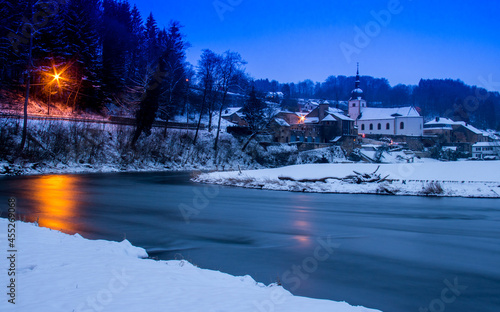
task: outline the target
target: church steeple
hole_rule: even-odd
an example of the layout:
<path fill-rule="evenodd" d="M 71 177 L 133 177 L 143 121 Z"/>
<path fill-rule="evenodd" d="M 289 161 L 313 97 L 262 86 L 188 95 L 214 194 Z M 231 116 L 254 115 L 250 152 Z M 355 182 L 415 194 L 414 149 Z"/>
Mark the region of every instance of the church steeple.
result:
<path fill-rule="evenodd" d="M 349 101 L 348 111 L 349 117 L 357 121 L 358 118 L 362 115 L 362 111 L 366 106 L 366 102 L 363 98 L 363 91 L 360 87 L 359 63 L 357 63 L 357 70 L 356 75 L 355 88 L 351 93 L 351 97 Z"/>
<path fill-rule="evenodd" d="M 360 87 L 360 82 L 359 67 L 359 63 L 357 63 L 357 69 L 355 85 L 355 89 L 352 91 L 351 96 L 351 100 L 361 99 L 363 96 L 363 91 Z"/>
<path fill-rule="evenodd" d="M 360 82 L 359 67 L 359 61 L 357 64 L 357 73 L 356 78 L 355 89 L 360 89 Z"/>

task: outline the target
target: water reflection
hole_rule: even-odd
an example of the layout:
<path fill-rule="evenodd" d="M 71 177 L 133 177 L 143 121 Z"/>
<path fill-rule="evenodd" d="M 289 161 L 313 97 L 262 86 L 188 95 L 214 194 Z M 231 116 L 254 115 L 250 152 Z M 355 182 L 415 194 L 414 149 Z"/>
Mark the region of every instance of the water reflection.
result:
<path fill-rule="evenodd" d="M 301 209 L 301 207 L 292 207 L 294 212 L 291 214 L 292 218 L 292 224 L 293 228 L 298 234 L 293 236 L 294 240 L 299 243 L 299 246 L 304 248 L 307 247 L 311 247 L 311 234 L 313 231 L 312 225 L 310 221 L 311 216 L 311 212 L 306 210 Z"/>
<path fill-rule="evenodd" d="M 55 176 L 42 176 L 35 179 L 32 186 L 34 198 L 38 207 L 40 213 L 39 220 L 39 226 L 50 228 L 56 230 L 61 230 L 67 233 L 77 233 L 79 229 L 76 224 L 80 209 L 79 200 L 79 185 L 81 182 L 81 178 L 77 176 L 59 175 Z"/>

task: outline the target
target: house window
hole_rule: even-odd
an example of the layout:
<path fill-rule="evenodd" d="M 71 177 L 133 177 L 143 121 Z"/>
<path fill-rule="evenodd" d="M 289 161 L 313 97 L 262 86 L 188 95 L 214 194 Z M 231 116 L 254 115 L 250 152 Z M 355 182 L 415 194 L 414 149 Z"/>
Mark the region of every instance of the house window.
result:
<path fill-rule="evenodd" d="M 372 130 L 373 130 L 373 124 L 370 124 L 369 129 Z"/>
<path fill-rule="evenodd" d="M 401 122 L 400 124 L 400 128 L 402 131 L 405 127 L 404 122 Z"/>
<path fill-rule="evenodd" d="M 379 122 L 378 126 L 378 130 L 381 130 L 382 128 L 381 124 Z"/>
<path fill-rule="evenodd" d="M 356 102 L 355 104 L 354 102 L 352 107 L 356 107 Z"/>
<path fill-rule="evenodd" d="M 390 130 L 390 123 L 387 123 L 386 125 L 386 129 L 389 130 Z"/>
<path fill-rule="evenodd" d="M 365 129 L 365 124 L 362 124 L 361 126 L 361 130 L 364 131 Z"/>

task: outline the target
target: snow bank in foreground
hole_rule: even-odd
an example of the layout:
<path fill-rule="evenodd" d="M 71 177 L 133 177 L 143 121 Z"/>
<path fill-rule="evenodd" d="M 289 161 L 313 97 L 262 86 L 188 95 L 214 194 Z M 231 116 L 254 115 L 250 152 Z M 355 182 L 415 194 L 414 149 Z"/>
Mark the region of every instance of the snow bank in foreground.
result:
<path fill-rule="evenodd" d="M 141 311 L 206 311 L 210 312 L 261 311 L 287 311 L 371 312 L 376 310 L 350 306 L 344 303 L 293 296 L 283 288 L 275 285 L 267 286 L 256 282 L 249 276 L 237 277 L 215 271 L 205 270 L 196 267 L 185 261 L 156 261 L 144 258 L 148 256 L 144 249 L 132 246 L 128 241 L 116 242 L 87 240 L 78 235 L 71 236 L 55 231 L 24 223 L 16 222 L 17 243 L 16 305 L 8 303 L 5 294 L 0 302 L 0 311 L 31 311 L 48 312 L 71 311 L 75 312 L 104 311 L 130 312 Z M 2 286 L 6 285 L 8 262 L 3 260 L 0 267 Z M 7 249 L 6 234 L 0 236 L 1 247 L 4 254 Z M 7 232 L 7 219 L 0 219 L 0 227 Z M 1 258 L 6 259 L 5 253 Z"/>
<path fill-rule="evenodd" d="M 363 173 L 373 173 L 379 165 L 358 163 L 344 164 L 315 164 L 292 166 L 275 169 L 268 169 L 237 172 L 215 172 L 201 175 L 193 180 L 199 182 L 262 189 L 307 192 L 375 194 L 410 195 L 424 195 L 470 197 L 500 198 L 500 161 L 480 162 L 461 161 L 457 162 L 441 162 L 425 161 L 416 163 L 392 164 L 381 164 L 378 172 L 383 177 L 387 176 L 393 182 L 352 184 L 334 179 L 328 179 L 324 182 L 305 182 L 285 181 L 279 178 L 291 178 L 295 180 L 310 179 L 319 179 L 329 177 L 342 179 L 356 171 Z M 436 193 L 435 185 L 443 190 Z"/>

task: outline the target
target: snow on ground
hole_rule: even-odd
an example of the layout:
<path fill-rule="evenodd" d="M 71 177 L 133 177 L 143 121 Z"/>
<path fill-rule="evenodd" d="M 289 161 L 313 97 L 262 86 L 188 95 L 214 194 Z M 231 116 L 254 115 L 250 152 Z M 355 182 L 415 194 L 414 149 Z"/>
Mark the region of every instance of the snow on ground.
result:
<path fill-rule="evenodd" d="M 78 312 L 97 311 L 121 312 L 150 311 L 205 311 L 209 312 L 262 311 L 277 311 L 290 312 L 299 311 L 364 312 L 376 311 L 360 307 L 353 307 L 345 303 L 294 296 L 280 286 L 273 285 L 267 286 L 256 282 L 249 276 L 237 277 L 215 271 L 200 269 L 185 261 L 157 261 L 146 258 L 147 254 L 144 249 L 132 246 L 127 240 L 120 243 L 100 240 L 95 241 L 87 240 L 78 235 L 72 236 L 31 224 L 16 222 L 17 255 L 16 262 L 16 305 L 8 303 L 5 293 L 0 302 L 0 311 Z M 0 270 L 2 274 L 0 279 L 3 286 L 9 285 L 7 279 L 8 261 L 1 261 Z M 1 235 L 0 242 L 4 253 L 7 248 L 6 235 Z M 0 219 L 0 227 L 7 232 L 7 219 Z M 3 254 L 1 258 L 6 259 L 8 255 Z"/>
<path fill-rule="evenodd" d="M 276 169 L 267 169 L 238 172 L 217 172 L 202 174 L 193 180 L 198 182 L 272 190 L 279 190 L 309 192 L 342 193 L 384 194 L 403 195 L 423 195 L 469 197 L 500 198 L 500 161 L 476 162 L 469 161 L 447 162 L 440 162 L 426 159 L 415 163 L 381 164 L 378 172 L 383 177 L 388 176 L 393 182 L 353 184 L 333 179 L 329 179 L 324 182 L 300 182 L 279 180 L 283 177 L 291 178 L 295 180 L 310 179 L 319 179 L 327 177 L 338 178 L 343 178 L 357 171 L 363 173 L 373 173 L 379 165 L 375 164 L 354 163 L 346 164 L 310 164 L 284 167 Z M 442 188 L 442 192 L 431 189 L 437 184 Z"/>

